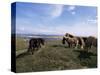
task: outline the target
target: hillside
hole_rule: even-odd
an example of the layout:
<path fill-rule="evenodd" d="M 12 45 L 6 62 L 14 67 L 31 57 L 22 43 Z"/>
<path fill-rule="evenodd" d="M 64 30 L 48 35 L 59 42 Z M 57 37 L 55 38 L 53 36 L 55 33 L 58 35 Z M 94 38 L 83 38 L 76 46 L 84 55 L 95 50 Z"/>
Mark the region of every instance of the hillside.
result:
<path fill-rule="evenodd" d="M 62 70 L 77 69 L 92 68 L 96 68 L 97 66 L 97 52 L 96 48 L 91 48 L 93 49 L 89 50 L 89 53 L 85 52 L 83 51 L 85 50 L 76 49 L 76 50 L 73 48 L 67 48 L 67 46 L 62 44 L 61 41 L 62 40 L 55 40 L 51 41 L 46 41 L 45 46 L 44 46 L 40 49 L 33 54 L 35 55 L 31 55 L 27 53 L 20 54 L 20 55 L 16 57 L 16 71 L 19 72 L 29 72 L 44 71 Z"/>

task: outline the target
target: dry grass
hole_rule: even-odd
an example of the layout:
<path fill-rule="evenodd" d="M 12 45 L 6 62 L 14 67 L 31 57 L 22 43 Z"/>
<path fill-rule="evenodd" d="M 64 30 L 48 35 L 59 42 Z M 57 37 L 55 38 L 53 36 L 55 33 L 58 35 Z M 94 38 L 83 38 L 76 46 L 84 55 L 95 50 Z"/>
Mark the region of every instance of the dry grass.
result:
<path fill-rule="evenodd" d="M 22 37 L 18 38 L 17 36 L 16 41 L 16 50 L 22 50 L 28 48 L 28 41 L 25 41 L 24 38 L 20 38 Z"/>

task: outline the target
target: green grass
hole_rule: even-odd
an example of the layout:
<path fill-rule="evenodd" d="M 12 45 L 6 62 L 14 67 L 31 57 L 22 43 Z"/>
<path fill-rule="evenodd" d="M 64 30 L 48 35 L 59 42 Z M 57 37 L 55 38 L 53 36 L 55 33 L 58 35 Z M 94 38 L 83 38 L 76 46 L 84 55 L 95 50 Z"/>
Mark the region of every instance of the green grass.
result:
<path fill-rule="evenodd" d="M 67 48 L 66 46 L 62 45 L 61 40 L 56 40 L 52 41 L 46 41 L 45 46 L 44 46 L 38 50 L 38 51 L 33 54 L 35 55 L 32 55 L 25 53 L 21 55 L 18 57 L 16 57 L 16 72 L 30 72 L 45 71 L 61 70 L 73 69 L 77 69 L 92 68 L 96 68 L 97 66 L 97 52 L 96 48 L 92 48 L 89 53 L 84 52 L 84 50 L 80 50 L 80 49 L 75 50 L 74 48 Z M 23 49 L 27 47 L 23 47 L 21 48 L 20 46 L 20 49 Z M 19 44 L 21 44 L 20 42 Z"/>

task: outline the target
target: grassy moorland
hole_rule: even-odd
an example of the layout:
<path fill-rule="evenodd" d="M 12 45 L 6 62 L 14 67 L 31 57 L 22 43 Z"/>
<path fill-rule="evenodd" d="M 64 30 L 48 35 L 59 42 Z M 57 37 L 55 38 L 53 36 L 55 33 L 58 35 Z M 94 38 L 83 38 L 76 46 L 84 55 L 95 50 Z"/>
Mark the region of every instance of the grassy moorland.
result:
<path fill-rule="evenodd" d="M 94 68 L 98 67 L 97 66 L 97 49 L 93 47 L 90 49 L 88 53 L 86 52 L 83 51 L 85 50 L 71 48 L 67 48 L 67 46 L 62 44 L 61 40 L 49 40 L 47 41 L 46 41 L 45 45 L 37 51 L 32 55 L 31 55 L 27 53 L 20 54 L 20 55 L 16 57 L 16 72 L 30 72 L 45 71 L 61 70 L 78 69 Z M 26 49 L 28 44 L 28 42 L 23 40 L 24 39 L 20 39 L 20 37 L 17 42 L 17 50 Z"/>
<path fill-rule="evenodd" d="M 28 41 L 21 37 L 17 37 L 16 40 L 16 51 L 26 49 L 28 48 Z"/>

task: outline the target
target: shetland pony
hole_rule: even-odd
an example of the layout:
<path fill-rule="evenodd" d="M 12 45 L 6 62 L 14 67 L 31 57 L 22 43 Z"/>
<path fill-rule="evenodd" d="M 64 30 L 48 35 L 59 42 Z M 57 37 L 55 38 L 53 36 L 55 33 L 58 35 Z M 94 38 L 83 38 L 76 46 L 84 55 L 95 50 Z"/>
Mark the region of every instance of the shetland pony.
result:
<path fill-rule="evenodd" d="M 29 52 L 31 52 L 33 54 L 35 50 L 37 50 L 42 47 L 40 46 L 45 44 L 43 43 L 45 42 L 44 39 L 40 38 L 31 38 L 29 41 L 28 53 Z"/>
<path fill-rule="evenodd" d="M 68 43 L 68 47 L 71 47 L 69 48 L 73 47 L 77 48 L 78 46 L 78 44 L 79 40 L 78 42 L 77 38 L 64 37 L 63 38 L 62 42 L 64 45 L 66 41 Z"/>
<path fill-rule="evenodd" d="M 84 47 L 88 48 L 88 49 L 92 47 L 92 46 L 97 47 L 97 38 L 92 36 L 90 36 L 86 39 L 85 44 L 86 46 Z"/>
<path fill-rule="evenodd" d="M 84 49 L 85 45 L 84 39 L 81 37 L 77 37 L 71 34 L 67 33 L 63 36 L 63 38 L 62 43 L 65 44 L 65 39 L 68 44 L 70 48 L 73 44 L 76 46 L 76 49 L 79 45 L 81 49 Z M 73 42 L 73 40 L 74 40 L 74 41 Z"/>

